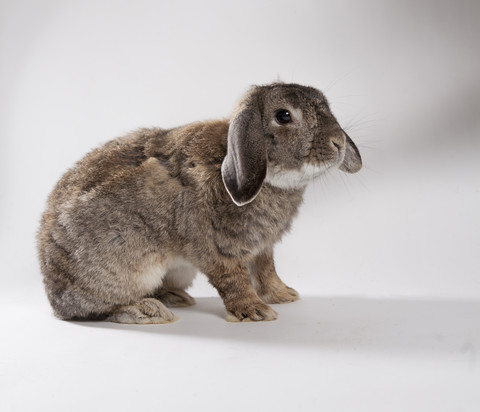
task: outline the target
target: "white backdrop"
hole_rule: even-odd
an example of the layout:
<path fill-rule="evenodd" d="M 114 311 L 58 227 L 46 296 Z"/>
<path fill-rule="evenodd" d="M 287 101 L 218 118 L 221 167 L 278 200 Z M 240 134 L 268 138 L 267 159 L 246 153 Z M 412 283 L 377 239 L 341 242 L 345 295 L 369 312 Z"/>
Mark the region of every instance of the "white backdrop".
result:
<path fill-rule="evenodd" d="M 310 187 L 305 203 L 292 232 L 277 249 L 278 268 L 285 280 L 304 293 L 480 297 L 480 161 L 480 98 L 479 7 L 477 2 L 435 2 L 335 1 L 327 2 L 245 1 L 241 2 L 107 1 L 14 1 L 1 3 L 1 123 L 1 194 L 2 290 L 40 284 L 33 239 L 47 195 L 62 173 L 91 148 L 136 128 L 152 126 L 168 127 L 205 119 L 228 116 L 237 99 L 249 85 L 266 83 L 278 79 L 312 85 L 324 90 L 339 121 L 358 144 L 364 159 L 364 169 L 355 177 L 337 172 Z M 215 293 L 201 279 L 192 293 Z"/>
<path fill-rule="evenodd" d="M 119 331 L 106 325 L 79 328 L 53 320 L 43 293 L 33 240 L 48 193 L 64 171 L 93 147 L 142 126 L 170 127 L 198 120 L 228 116 L 241 94 L 252 84 L 262 84 L 277 80 L 311 85 L 324 91 L 339 121 L 359 147 L 365 164 L 358 176 L 336 172 L 314 183 L 308 190 L 305 202 L 291 232 L 277 248 L 277 267 L 282 278 L 302 294 L 324 298 L 282 308 L 281 319 L 301 317 L 302 311 L 313 309 L 301 325 L 308 325 L 292 342 L 291 350 L 308 340 L 317 351 L 324 337 L 335 346 L 341 341 L 346 349 L 324 357 L 315 352 L 326 373 L 316 379 L 289 381 L 287 387 L 308 397 L 308 402 L 291 403 L 282 387 L 280 358 L 302 367 L 297 376 L 311 377 L 311 356 L 273 351 L 266 345 L 254 365 L 242 357 L 245 335 L 209 318 L 202 334 L 212 340 L 202 354 L 219 352 L 212 370 L 222 370 L 224 359 L 235 359 L 242 373 L 226 372 L 230 379 L 218 384 L 227 395 L 236 386 L 246 390 L 242 377 L 253 367 L 259 379 L 277 375 L 274 386 L 262 386 L 266 392 L 281 398 L 285 408 L 318 410 L 316 384 L 323 385 L 332 405 L 355 405 L 345 410 L 375 410 L 366 406 L 378 400 L 379 410 L 396 410 L 410 408 L 409 398 L 424 406 L 421 412 L 463 405 L 464 410 L 478 410 L 480 400 L 471 375 L 478 346 L 478 328 L 456 321 L 473 311 L 460 303 L 480 300 L 480 52 L 480 2 L 472 1 L 304 1 L 199 1 L 14 0 L 0 2 L 0 295 L 8 313 L 23 313 L 22 325 L 36 312 L 52 336 L 62 336 L 60 355 L 44 346 L 38 350 L 46 360 L 41 369 L 29 368 L 39 356 L 26 357 L 28 346 L 0 362 L 7 367 L 9 397 L 6 410 L 13 410 L 15 393 L 21 397 L 21 382 L 53 382 L 47 371 L 58 373 L 71 364 L 86 376 L 91 359 L 106 355 L 99 362 L 114 373 L 103 383 L 101 373 L 92 380 L 90 390 L 108 405 L 98 388 L 113 382 L 127 395 L 132 383 L 121 381 L 116 349 L 125 359 L 142 337 L 146 347 L 138 359 L 148 363 L 158 335 L 135 335 L 122 330 L 124 343 L 114 349 L 85 349 L 98 339 L 107 339 Z M 444 349 L 445 375 L 436 375 L 438 358 L 404 363 L 402 357 L 392 370 L 381 361 L 372 363 L 371 351 L 380 348 L 386 353 L 427 353 L 431 347 Z M 39 340 L 35 333 L 21 328 L 13 315 L 2 353 L 11 354 L 12 348 L 24 348 L 14 337 L 28 335 L 28 342 Z M 248 330 L 255 345 L 279 338 L 290 323 Z M 33 397 L 48 410 L 65 410 L 68 398 L 48 398 L 39 390 Z M 337 305 L 340 329 L 316 322 L 316 310 L 326 315 Z M 190 291 L 193 296 L 217 296 L 202 276 Z M 381 386 L 385 399 L 371 398 L 365 403 L 370 381 Z M 427 313 L 462 314 L 444 324 L 439 317 L 433 324 Z M 213 301 L 205 300 L 190 317 L 198 320 Z M 356 392 L 343 396 L 344 370 Z M 170 345 L 188 356 L 187 344 L 178 337 Z M 423 379 L 434 385 L 419 397 L 417 386 Z M 127 372 L 154 374 L 154 370 L 138 369 L 132 361 Z M 396 317 L 400 330 L 390 329 L 389 315 Z M 429 399 L 441 395 L 435 408 L 429 410 Z M 424 317 L 410 330 L 422 305 Z M 368 324 L 384 312 L 385 323 Z M 449 308 L 432 303 L 445 300 L 454 303 Z M 77 394 L 74 387 L 65 386 L 66 396 Z M 351 296 L 375 300 L 365 305 Z M 171 328 L 189 328 L 188 320 Z M 235 335 L 240 343 L 222 343 Z M 462 324 L 471 338 L 462 338 Z M 358 309 L 358 317 L 351 322 L 349 316 Z M 471 368 L 460 369 L 459 359 Z M 176 394 L 180 389 L 163 384 Z M 368 327 L 357 326 L 362 317 Z M 196 382 L 204 389 L 209 381 Z M 403 304 L 414 299 L 418 306 Z M 124 408 L 135 404 L 125 399 Z M 178 377 L 188 370 L 179 368 Z"/>

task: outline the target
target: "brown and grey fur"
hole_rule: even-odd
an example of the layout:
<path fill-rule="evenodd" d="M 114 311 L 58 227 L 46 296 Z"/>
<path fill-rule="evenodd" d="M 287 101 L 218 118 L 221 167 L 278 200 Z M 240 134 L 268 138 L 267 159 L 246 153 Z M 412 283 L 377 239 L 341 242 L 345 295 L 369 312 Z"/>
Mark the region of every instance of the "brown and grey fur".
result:
<path fill-rule="evenodd" d="M 288 230 L 301 202 L 306 182 L 334 166 L 348 172 L 357 172 L 361 166 L 360 153 L 333 116 L 324 96 L 316 89 L 292 84 L 273 84 L 253 87 L 240 102 L 231 119 L 196 123 L 168 130 L 144 129 L 110 142 L 88 154 L 63 176 L 51 194 L 38 232 L 38 250 L 47 294 L 56 315 L 62 319 L 103 319 L 124 323 L 166 323 L 176 319 L 167 306 L 190 306 L 195 301 L 185 291 L 191 284 L 197 270 L 204 273 L 223 299 L 229 320 L 274 320 L 278 314 L 267 304 L 290 302 L 299 298 L 297 292 L 284 284 L 276 274 L 273 258 L 273 247 Z M 279 109 L 289 110 L 293 118 L 290 124 L 280 124 L 275 117 Z"/>

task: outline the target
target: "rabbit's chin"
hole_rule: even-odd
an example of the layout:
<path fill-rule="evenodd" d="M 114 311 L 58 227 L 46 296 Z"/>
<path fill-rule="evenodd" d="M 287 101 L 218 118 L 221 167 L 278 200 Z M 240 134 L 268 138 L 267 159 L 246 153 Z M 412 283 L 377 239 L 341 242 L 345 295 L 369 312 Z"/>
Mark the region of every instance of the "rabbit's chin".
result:
<path fill-rule="evenodd" d="M 273 186 L 285 189 L 293 189 L 305 187 L 310 182 L 324 173 L 338 165 L 336 164 L 323 164 L 315 165 L 317 164 L 306 163 L 299 169 L 281 169 L 277 167 L 268 167 L 265 179 L 265 182 Z"/>

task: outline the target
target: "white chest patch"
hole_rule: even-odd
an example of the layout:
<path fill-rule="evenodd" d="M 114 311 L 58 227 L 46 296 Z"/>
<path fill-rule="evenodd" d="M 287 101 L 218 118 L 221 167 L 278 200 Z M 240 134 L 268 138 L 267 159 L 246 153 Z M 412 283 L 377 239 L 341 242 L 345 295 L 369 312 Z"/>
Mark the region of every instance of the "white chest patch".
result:
<path fill-rule="evenodd" d="M 312 180 L 324 173 L 332 167 L 331 165 L 320 165 L 306 164 L 300 169 L 286 170 L 282 170 L 271 167 L 268 167 L 265 182 L 277 187 L 285 189 L 292 189 L 302 187 L 308 184 Z"/>

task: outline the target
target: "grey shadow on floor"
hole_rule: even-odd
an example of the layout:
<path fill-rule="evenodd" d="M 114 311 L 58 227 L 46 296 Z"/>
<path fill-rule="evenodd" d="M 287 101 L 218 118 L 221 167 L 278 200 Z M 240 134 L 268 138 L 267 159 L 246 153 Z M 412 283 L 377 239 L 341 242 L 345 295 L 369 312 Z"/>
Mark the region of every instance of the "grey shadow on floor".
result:
<path fill-rule="evenodd" d="M 480 348 L 480 301 L 411 299 L 376 299 L 356 297 L 331 297 L 309 296 L 291 304 L 273 306 L 279 313 L 279 319 L 272 322 L 258 322 L 230 323 L 225 320 L 225 309 L 219 297 L 197 298 L 197 304 L 188 308 L 175 308 L 174 312 L 180 320 L 171 324 L 161 325 L 125 325 L 106 322 L 76 322 L 80 325 L 88 327 L 123 330 L 138 333 L 148 333 L 163 336 L 173 335 L 177 337 L 232 340 L 250 343 L 309 349 L 340 349 L 385 351 L 391 353 L 409 353 L 422 352 L 445 354 L 457 353 L 460 358 L 474 363 Z"/>

